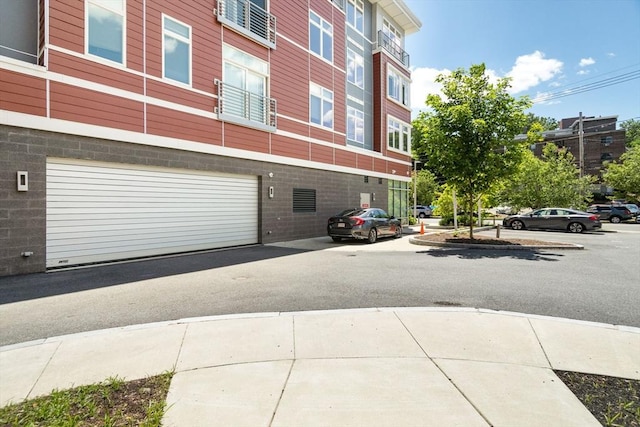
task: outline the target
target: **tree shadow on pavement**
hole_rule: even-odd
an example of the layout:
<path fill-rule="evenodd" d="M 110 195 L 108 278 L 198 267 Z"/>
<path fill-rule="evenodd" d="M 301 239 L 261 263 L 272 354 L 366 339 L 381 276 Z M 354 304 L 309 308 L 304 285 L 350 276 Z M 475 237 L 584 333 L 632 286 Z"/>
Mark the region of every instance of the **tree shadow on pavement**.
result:
<path fill-rule="evenodd" d="M 0 305 L 16 302 L 106 287 L 145 280 L 218 268 L 297 254 L 309 250 L 272 246 L 253 245 L 247 246 L 173 256 L 135 260 L 129 262 L 94 265 L 89 268 L 58 270 L 48 272 L 14 276 L 0 277 Z"/>
<path fill-rule="evenodd" d="M 435 257 L 457 257 L 461 259 L 478 259 L 489 258 L 493 259 L 504 258 L 519 259 L 533 261 L 545 261 L 556 262 L 560 260 L 564 255 L 558 253 L 544 252 L 540 250 L 504 250 L 494 249 L 490 250 L 484 249 L 446 248 L 441 248 L 424 251 L 420 251 L 416 252 Z"/>

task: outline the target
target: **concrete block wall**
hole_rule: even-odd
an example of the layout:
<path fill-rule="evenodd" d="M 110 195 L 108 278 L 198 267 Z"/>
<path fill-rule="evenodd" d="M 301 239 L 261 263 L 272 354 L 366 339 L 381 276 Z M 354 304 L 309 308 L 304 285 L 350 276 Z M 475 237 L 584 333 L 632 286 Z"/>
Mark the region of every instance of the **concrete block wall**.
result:
<path fill-rule="evenodd" d="M 386 209 L 388 197 L 388 181 L 371 178 L 366 183 L 364 176 L 241 159 L 170 149 L 5 126 L 0 126 L 0 276 L 40 272 L 45 271 L 46 251 L 46 169 L 47 157 L 69 158 L 108 162 L 252 175 L 259 177 L 259 222 L 258 239 L 261 244 L 326 235 L 327 218 L 345 208 L 359 206 L 360 193 L 376 193 L 376 206 Z M 294 188 L 316 189 L 316 213 L 293 213 L 292 206 Z M 27 171 L 29 176 L 29 192 L 17 192 L 17 171 Z M 228 221 L 231 228 L 250 212 L 239 212 Z M 274 196 L 271 200 L 268 195 L 270 185 L 274 187 Z M 31 252 L 30 256 L 22 255 Z"/>

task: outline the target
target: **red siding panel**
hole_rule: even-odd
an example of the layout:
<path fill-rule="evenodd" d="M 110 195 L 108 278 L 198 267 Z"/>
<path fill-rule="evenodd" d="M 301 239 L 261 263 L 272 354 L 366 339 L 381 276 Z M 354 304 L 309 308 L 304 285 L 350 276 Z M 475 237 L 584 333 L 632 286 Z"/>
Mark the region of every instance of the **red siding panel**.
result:
<path fill-rule="evenodd" d="M 143 131 L 143 104 L 138 102 L 129 100 L 114 96 L 71 86 L 56 82 L 52 82 L 50 86 L 51 92 L 51 100 L 50 105 L 51 117 L 66 120 L 140 132 Z"/>
<path fill-rule="evenodd" d="M 269 153 L 269 146 L 270 134 L 267 132 L 240 126 L 233 124 L 225 123 L 223 127 L 223 133 L 224 137 L 223 144 L 225 147 L 241 149 L 256 152 Z"/>
<path fill-rule="evenodd" d="M 153 80 L 149 80 L 147 83 L 147 95 L 151 97 L 160 99 L 199 109 L 210 113 L 214 111 L 214 107 L 218 104 L 216 99 L 175 85 Z M 212 81 L 210 85 L 214 85 Z"/>
<path fill-rule="evenodd" d="M 298 122 L 285 119 L 286 118 L 279 117 L 278 120 L 278 127 L 277 125 L 279 131 L 284 131 L 294 133 L 300 135 L 307 136 L 309 132 L 309 126 Z"/>
<path fill-rule="evenodd" d="M 122 69 L 112 67 L 86 59 L 78 58 L 54 51 L 51 51 L 49 57 L 49 70 L 62 74 L 86 80 L 140 94 L 143 94 L 143 78 L 139 76 Z"/>
<path fill-rule="evenodd" d="M 276 33 L 281 34 L 302 46 L 308 46 L 308 36 L 309 14 L 307 7 L 307 2 L 299 1 L 273 1 L 271 5 L 270 13 L 275 15 L 278 23 L 286 22 L 286 25 L 278 24 Z M 280 45 L 284 41 L 277 39 L 277 49 L 280 49 Z"/>
<path fill-rule="evenodd" d="M 283 137 L 279 135 L 272 135 L 271 146 L 271 154 L 307 160 L 309 159 L 309 143 L 302 141 Z"/>
<path fill-rule="evenodd" d="M 152 105 L 148 105 L 147 110 L 147 132 L 152 134 L 218 145 L 221 145 L 221 122 L 216 120 L 164 108 Z"/>
<path fill-rule="evenodd" d="M 46 90 L 45 81 L 42 79 L 4 70 L 0 70 L 0 109 L 42 116 L 46 116 Z"/>
<path fill-rule="evenodd" d="M 314 161 L 330 164 L 333 164 L 334 160 L 333 154 L 334 150 L 333 148 L 320 145 L 316 144 L 311 144 L 311 160 Z"/>
<path fill-rule="evenodd" d="M 272 52 L 270 66 L 271 96 L 277 100 L 278 106 L 278 113 L 284 115 L 308 122 L 309 118 L 309 109 L 308 111 L 309 100 L 308 65 L 307 67 L 309 54 L 285 41 L 279 41 L 277 49 Z M 297 67 L 292 67 L 291 64 L 297 64 Z"/>
<path fill-rule="evenodd" d="M 128 1 L 126 5 L 127 18 L 126 27 L 126 64 L 127 68 L 140 72 L 144 71 L 143 60 L 143 2 L 138 2 Z"/>
<path fill-rule="evenodd" d="M 83 54 L 85 49 L 84 44 L 84 20 L 85 16 L 84 5 L 84 1 L 74 0 L 51 0 L 49 10 L 50 21 L 49 32 L 49 39 L 50 43 Z"/>
<path fill-rule="evenodd" d="M 336 149 L 335 154 L 335 164 L 337 165 L 354 168 L 357 167 L 357 157 L 356 153 Z"/>
<path fill-rule="evenodd" d="M 328 142 L 333 142 L 334 140 L 334 135 L 332 131 L 322 129 L 318 127 L 312 126 L 311 125 L 309 129 L 310 137 L 316 139 L 317 139 Z"/>

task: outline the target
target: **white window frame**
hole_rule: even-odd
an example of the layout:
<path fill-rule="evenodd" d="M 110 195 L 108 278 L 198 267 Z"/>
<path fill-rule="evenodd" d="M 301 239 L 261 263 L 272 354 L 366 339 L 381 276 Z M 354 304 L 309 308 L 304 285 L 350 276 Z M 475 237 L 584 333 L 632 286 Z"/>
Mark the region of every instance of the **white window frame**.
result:
<path fill-rule="evenodd" d="M 364 89 L 364 57 L 357 52 L 347 47 L 347 79 L 348 81 L 361 89 Z M 354 72 L 351 75 L 350 71 L 352 68 L 352 63 L 354 64 L 353 67 Z M 358 81 L 358 75 L 361 78 Z"/>
<path fill-rule="evenodd" d="M 405 107 L 410 107 L 410 80 L 395 68 L 388 64 L 387 73 L 387 97 L 397 103 Z"/>
<path fill-rule="evenodd" d="M 411 125 L 400 120 L 392 116 L 388 115 L 387 118 L 387 148 L 388 150 L 404 154 L 411 154 Z M 393 135 L 393 139 L 391 139 L 391 135 Z"/>
<path fill-rule="evenodd" d="M 104 3 L 99 0 L 85 0 L 85 54 L 95 58 L 98 58 L 111 64 L 118 64 L 126 66 L 126 59 L 127 55 L 126 48 L 126 33 L 127 35 L 126 20 L 127 0 L 122 0 L 122 11 L 107 7 Z M 89 21 L 90 23 L 89 15 L 90 5 L 100 8 L 110 13 L 120 16 L 122 23 L 122 44 L 121 48 L 122 56 L 122 61 L 118 61 L 98 55 L 94 53 L 90 53 L 90 28 Z"/>
<path fill-rule="evenodd" d="M 363 0 L 347 0 L 346 10 L 347 23 L 355 29 L 362 34 L 364 33 L 364 5 Z M 350 16 L 351 12 L 354 15 Z"/>
<path fill-rule="evenodd" d="M 191 86 L 192 82 L 193 65 L 192 58 L 192 37 L 193 35 L 191 26 L 180 21 L 166 14 L 162 14 L 162 69 L 162 78 L 168 80 L 184 85 Z M 171 37 L 179 41 L 187 44 L 189 49 L 188 60 L 189 75 L 188 76 L 188 82 L 185 82 L 166 76 L 166 59 L 165 54 L 166 50 L 165 41 L 165 36 Z M 187 38 L 182 35 L 165 28 L 165 19 L 172 21 L 175 24 L 185 27 L 188 31 L 189 37 Z"/>
<path fill-rule="evenodd" d="M 364 112 L 348 105 L 347 110 L 347 139 L 360 145 L 364 146 L 365 139 L 364 136 Z"/>
<path fill-rule="evenodd" d="M 323 60 L 333 64 L 334 51 L 333 46 L 333 25 L 311 10 L 309 10 L 309 51 Z M 311 40 L 311 27 L 312 25 L 320 31 L 320 52 L 317 52 L 312 49 Z M 328 35 L 331 41 L 330 50 L 330 58 L 328 58 L 324 55 L 327 53 L 324 41 L 324 35 Z M 313 19 L 316 18 L 319 22 Z"/>
<path fill-rule="evenodd" d="M 264 110 L 258 109 L 258 116 L 266 118 L 265 113 L 267 108 L 266 101 L 269 91 L 269 64 L 261 59 L 239 49 L 228 44 L 223 44 L 223 83 L 228 84 L 230 80 L 226 74 L 227 65 L 237 68 L 243 73 L 244 79 L 244 85 L 237 88 L 243 91 L 249 92 L 265 99 L 265 104 L 260 107 Z M 249 91 L 247 76 L 250 75 L 262 80 L 262 93 Z M 251 111 L 249 113 L 249 121 L 256 121 L 253 117 L 253 113 L 257 111 L 250 106 Z M 262 121 L 257 122 L 262 123 Z"/>
<path fill-rule="evenodd" d="M 309 113 L 309 122 L 314 125 L 333 130 L 335 121 L 334 112 L 335 107 L 334 102 L 334 95 L 332 91 L 310 81 Z M 321 124 L 313 120 L 313 104 L 312 100 L 316 98 L 320 100 L 320 118 Z M 331 126 L 327 126 L 325 123 L 325 116 L 330 113 Z M 331 108 L 325 111 L 325 102 L 331 104 Z"/>
<path fill-rule="evenodd" d="M 395 28 L 395 26 L 390 23 L 386 18 L 383 18 L 383 33 L 394 43 L 401 48 L 403 47 L 403 36 L 401 32 Z"/>

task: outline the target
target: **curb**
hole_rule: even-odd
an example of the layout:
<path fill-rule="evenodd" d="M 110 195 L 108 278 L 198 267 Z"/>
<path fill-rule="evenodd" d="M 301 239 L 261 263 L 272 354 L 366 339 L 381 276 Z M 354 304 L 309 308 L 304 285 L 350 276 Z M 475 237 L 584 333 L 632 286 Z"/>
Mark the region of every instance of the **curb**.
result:
<path fill-rule="evenodd" d="M 552 249 L 575 250 L 584 250 L 584 245 L 567 243 L 563 244 L 537 245 L 501 245 L 479 244 L 457 243 L 437 242 L 428 240 L 428 234 L 419 236 L 411 236 L 409 239 L 409 243 L 422 246 L 447 247 L 471 249 L 480 250 L 484 249 L 497 250 L 529 250 Z M 481 226 L 483 227 L 474 228 L 474 231 L 482 231 L 494 229 L 494 226 Z M 450 232 L 448 229 L 446 232 Z"/>
<path fill-rule="evenodd" d="M 437 242 L 420 239 L 416 237 L 410 237 L 409 243 L 422 246 L 447 247 L 471 249 L 480 250 L 484 249 L 499 250 L 529 250 L 552 249 L 577 250 L 583 250 L 585 246 L 576 244 L 552 245 L 500 245 L 478 244 L 456 243 Z"/>

